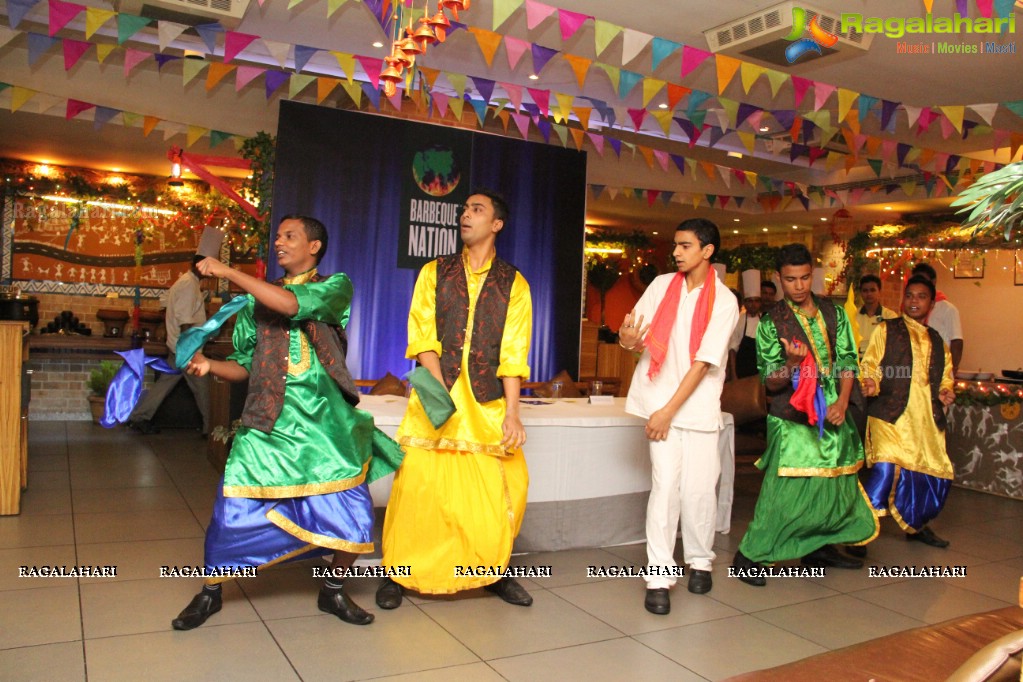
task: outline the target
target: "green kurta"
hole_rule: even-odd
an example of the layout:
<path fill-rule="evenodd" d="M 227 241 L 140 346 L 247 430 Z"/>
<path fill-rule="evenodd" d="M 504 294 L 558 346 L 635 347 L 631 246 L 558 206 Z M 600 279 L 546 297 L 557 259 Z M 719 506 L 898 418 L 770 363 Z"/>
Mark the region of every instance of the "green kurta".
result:
<path fill-rule="evenodd" d="M 290 323 L 288 372 L 282 411 L 269 434 L 242 426 L 238 430 L 225 468 L 224 495 L 228 497 L 282 498 L 321 494 L 346 490 L 394 471 L 403 457 L 398 445 L 376 428 L 371 414 L 351 406 L 322 365 L 307 338 L 299 329 L 299 321 L 310 319 L 344 327 L 348 321 L 353 288 L 348 276 L 338 273 L 318 282 L 308 282 L 314 271 L 285 280 L 285 287 L 298 298 L 299 310 Z M 250 370 L 256 347 L 255 301 L 251 300 L 237 315 L 233 338 L 235 351 L 229 358 Z"/>
<path fill-rule="evenodd" d="M 767 419 L 767 448 L 756 464 L 765 474 L 753 519 L 739 547 L 745 556 L 756 562 L 769 563 L 802 557 L 828 544 L 863 544 L 875 538 L 879 529 L 878 521 L 856 475 L 863 462 L 863 443 L 849 418 L 839 427 L 826 422 L 823 438 L 818 439 L 818 426 L 807 426 L 769 415 Z M 812 344 L 811 350 L 820 370 L 819 379 L 828 406 L 837 401 L 839 390 L 838 372 L 857 369 L 857 354 L 848 318 L 842 308 L 837 308 L 836 350 L 829 349 L 824 320 L 820 310 L 812 320 L 795 313 Z M 758 368 L 763 379 L 784 365 L 785 357 L 774 322 L 769 316 L 762 319 L 757 331 Z"/>

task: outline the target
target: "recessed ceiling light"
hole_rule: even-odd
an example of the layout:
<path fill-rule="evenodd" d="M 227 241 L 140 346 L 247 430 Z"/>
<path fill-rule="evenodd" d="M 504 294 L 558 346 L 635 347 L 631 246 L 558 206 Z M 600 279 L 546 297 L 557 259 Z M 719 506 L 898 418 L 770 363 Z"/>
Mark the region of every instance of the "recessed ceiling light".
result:
<path fill-rule="evenodd" d="M 768 228 L 767 227 L 763 227 L 762 230 L 763 232 L 767 232 L 768 230 Z"/>
<path fill-rule="evenodd" d="M 767 132 L 770 130 L 769 126 L 761 126 L 759 129 L 760 132 Z"/>
<path fill-rule="evenodd" d="M 377 48 L 381 48 L 385 45 L 380 41 L 376 41 L 372 43 L 372 47 Z"/>
<path fill-rule="evenodd" d="M 734 218 L 733 221 L 736 222 L 740 222 L 740 219 L 738 218 Z"/>
<path fill-rule="evenodd" d="M 822 217 L 819 219 L 823 222 L 827 222 L 827 218 L 826 217 Z"/>
<path fill-rule="evenodd" d="M 792 225 L 792 229 L 798 229 L 798 225 Z"/>
<path fill-rule="evenodd" d="M 733 229 L 733 234 L 738 234 L 739 232 L 739 230 L 737 229 Z"/>
<path fill-rule="evenodd" d="M 527 77 L 531 80 L 538 80 L 539 76 L 538 75 L 534 73 L 535 74 L 531 74 Z"/>
<path fill-rule="evenodd" d="M 889 211 L 893 209 L 889 206 L 885 206 L 884 209 Z"/>
<path fill-rule="evenodd" d="M 743 154 L 739 152 L 734 151 L 730 151 L 726 153 L 728 157 L 729 157 L 741 159 L 743 158 Z"/>
<path fill-rule="evenodd" d="M 669 106 L 665 103 L 661 103 L 657 106 L 661 109 L 667 109 L 668 107 Z"/>
<path fill-rule="evenodd" d="M 653 236 L 654 235 L 658 235 L 660 233 L 657 231 L 652 231 Z"/>

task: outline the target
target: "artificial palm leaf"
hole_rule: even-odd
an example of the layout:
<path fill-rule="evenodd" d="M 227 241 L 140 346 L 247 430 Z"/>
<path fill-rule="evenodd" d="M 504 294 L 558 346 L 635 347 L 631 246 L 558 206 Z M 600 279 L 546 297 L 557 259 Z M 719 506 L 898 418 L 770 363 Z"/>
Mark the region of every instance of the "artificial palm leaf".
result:
<path fill-rule="evenodd" d="M 963 191 L 951 206 L 961 206 L 957 214 L 968 214 L 963 223 L 963 227 L 973 227 L 977 233 L 1004 229 L 1004 239 L 1009 240 L 1014 229 L 1023 215 L 1023 162 L 1016 162 L 1007 165 L 1000 169 L 984 175 L 975 183 Z"/>

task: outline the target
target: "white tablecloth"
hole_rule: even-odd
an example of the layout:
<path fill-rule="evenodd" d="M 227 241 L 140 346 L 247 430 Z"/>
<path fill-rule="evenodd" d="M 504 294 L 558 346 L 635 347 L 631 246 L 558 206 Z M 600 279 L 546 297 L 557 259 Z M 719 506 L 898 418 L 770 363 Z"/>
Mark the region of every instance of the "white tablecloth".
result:
<path fill-rule="evenodd" d="M 650 488 L 651 472 L 644 420 L 624 412 L 625 398 L 616 398 L 613 405 L 591 405 L 584 399 L 564 399 L 555 403 L 521 404 L 521 415 L 528 439 L 524 449 L 530 476 L 527 511 L 515 551 L 538 551 L 618 544 L 643 541 L 646 499 Z M 731 415 L 726 414 L 719 447 L 722 464 L 717 531 L 727 532 L 730 519 L 734 476 L 734 439 Z M 379 428 L 393 436 L 405 411 L 406 399 L 395 396 L 364 396 L 359 407 L 372 413 Z M 388 501 L 392 476 L 372 483 L 371 490 L 376 506 L 383 506 Z"/>

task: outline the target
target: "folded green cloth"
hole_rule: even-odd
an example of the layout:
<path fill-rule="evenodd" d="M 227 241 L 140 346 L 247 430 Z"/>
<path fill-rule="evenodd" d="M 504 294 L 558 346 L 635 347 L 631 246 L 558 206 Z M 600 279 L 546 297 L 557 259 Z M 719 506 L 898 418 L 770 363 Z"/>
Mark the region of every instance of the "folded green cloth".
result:
<path fill-rule="evenodd" d="M 446 387 L 440 382 L 424 367 L 420 366 L 408 373 L 406 378 L 419 397 L 428 418 L 434 428 L 440 428 L 451 416 L 457 410 Z"/>
<path fill-rule="evenodd" d="M 227 320 L 247 305 L 250 299 L 249 295 L 240 295 L 233 298 L 222 306 L 217 313 L 198 326 L 189 328 L 180 334 L 176 347 L 175 365 L 177 369 L 184 370 L 193 357 L 209 339 L 216 335 Z"/>

